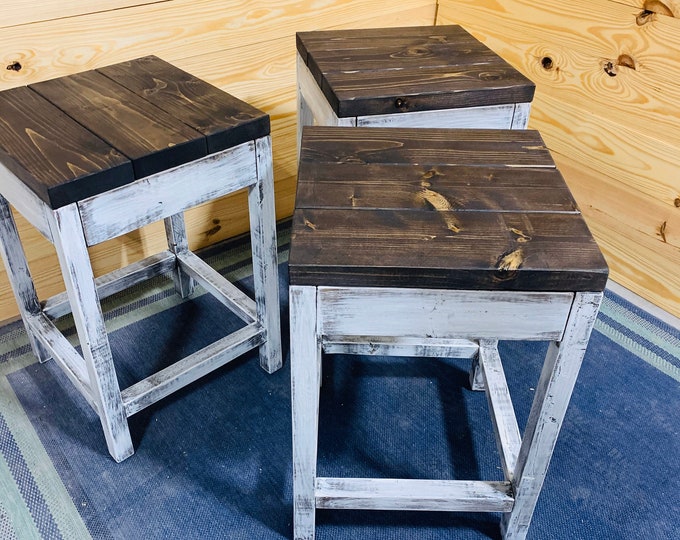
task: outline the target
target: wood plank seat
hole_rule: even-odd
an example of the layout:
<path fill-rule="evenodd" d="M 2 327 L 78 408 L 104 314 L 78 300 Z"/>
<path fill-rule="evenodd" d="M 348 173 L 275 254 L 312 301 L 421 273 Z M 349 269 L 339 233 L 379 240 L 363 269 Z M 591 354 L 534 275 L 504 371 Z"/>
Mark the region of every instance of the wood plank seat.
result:
<path fill-rule="evenodd" d="M 295 539 L 314 538 L 316 508 L 503 512 L 502 528 L 505 539 L 525 537 L 602 297 L 608 274 L 607 266 L 561 176 L 536 130 L 361 128 L 309 126 L 303 130 L 296 204 L 289 260 L 291 332 Z M 471 358 L 471 388 L 486 390 L 504 481 L 325 478 L 316 476 L 318 416 L 322 353 L 368 354 Z M 499 340 L 544 340 L 551 341 L 524 434 L 519 430 L 497 346 Z"/>
<path fill-rule="evenodd" d="M 253 348 L 259 347 L 261 365 L 270 374 L 281 366 L 275 221 L 269 116 L 255 108 L 156 57 L 148 56 L 106 67 L 0 92 L 0 247 L 34 352 L 43 361 L 53 357 L 100 416 L 109 451 L 117 462 L 134 453 L 126 420 L 129 416 Z M 101 309 L 100 300 L 161 273 L 170 273 L 182 298 L 191 294 L 197 282 L 245 322 L 245 327 L 125 390 L 119 387 Z M 248 189 L 256 300 L 249 298 L 189 250 L 183 215 L 184 210 L 241 189 Z M 95 279 L 86 248 L 164 219 L 169 249 Z M 9 203 L 55 245 L 67 292 L 39 303 Z M 57 329 L 51 320 L 72 311 L 83 353 L 78 353 Z"/>
<path fill-rule="evenodd" d="M 482 128 L 522 129 L 526 128 L 535 84 L 458 25 L 435 26 L 312 31 L 297 33 L 298 120 L 300 129 L 304 125 L 350 126 Z"/>

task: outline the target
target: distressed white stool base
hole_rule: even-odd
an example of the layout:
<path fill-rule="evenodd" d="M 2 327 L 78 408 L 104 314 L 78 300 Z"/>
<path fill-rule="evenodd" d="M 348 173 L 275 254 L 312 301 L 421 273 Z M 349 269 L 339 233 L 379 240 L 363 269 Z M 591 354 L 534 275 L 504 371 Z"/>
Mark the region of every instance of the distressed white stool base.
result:
<path fill-rule="evenodd" d="M 41 200 L 4 166 L 0 166 L 0 248 L 34 352 L 43 361 L 53 357 L 100 417 L 109 451 L 116 461 L 122 461 L 134 453 L 127 422 L 128 417 L 255 347 L 259 347 L 261 366 L 270 373 L 281 367 L 278 279 L 271 143 L 269 135 L 141 179 L 129 184 L 54 210 Z M 245 327 L 126 389 L 119 388 L 100 304 L 101 299 L 162 273 L 172 273 L 178 293 L 184 297 L 190 294 L 196 281 L 246 323 Z M 182 211 L 244 188 L 248 188 L 255 291 L 255 302 L 189 250 Z M 165 221 L 169 249 L 99 278 L 94 278 L 87 248 L 161 219 Z M 8 202 L 55 245 L 67 291 L 40 305 Z M 72 311 L 83 353 L 82 357 L 55 326 L 51 320 Z"/>
<path fill-rule="evenodd" d="M 502 531 L 506 540 L 525 538 L 602 298 L 602 292 L 554 293 L 532 292 L 507 292 L 303 286 L 294 285 L 290 289 L 294 501 L 294 536 L 296 540 L 309 540 L 315 537 L 315 508 L 503 512 Z M 365 354 L 394 354 L 414 356 L 457 356 L 473 358 L 478 369 L 473 377 L 486 391 L 505 480 L 501 482 L 348 478 L 323 478 L 316 475 L 321 357 L 323 351 Z M 546 357 L 524 434 L 520 434 L 497 348 L 497 340 L 552 340 Z M 479 340 L 479 348 L 470 345 L 471 340 Z"/>

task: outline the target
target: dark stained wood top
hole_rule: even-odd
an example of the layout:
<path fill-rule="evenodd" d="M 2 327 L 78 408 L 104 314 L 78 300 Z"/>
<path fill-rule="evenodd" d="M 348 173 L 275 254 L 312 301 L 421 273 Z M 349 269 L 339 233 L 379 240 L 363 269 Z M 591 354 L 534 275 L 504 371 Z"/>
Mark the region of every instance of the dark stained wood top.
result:
<path fill-rule="evenodd" d="M 6 91 L 0 93 L 0 162 L 6 166 L 52 208 L 57 208 L 235 145 L 269 134 L 269 119 L 266 114 L 156 57 L 147 57 Z"/>
<path fill-rule="evenodd" d="M 438 26 L 301 32 L 297 34 L 297 50 L 337 115 L 343 117 L 527 102 L 533 100 L 534 84 L 505 61 L 458 25 Z"/>
<path fill-rule="evenodd" d="M 603 291 L 608 273 L 606 262 L 592 237 L 575 202 L 537 131 L 430 129 L 305 127 L 303 132 L 297 194 L 289 263 L 290 284 L 297 285 L 415 287 L 454 289 L 544 291 Z"/>

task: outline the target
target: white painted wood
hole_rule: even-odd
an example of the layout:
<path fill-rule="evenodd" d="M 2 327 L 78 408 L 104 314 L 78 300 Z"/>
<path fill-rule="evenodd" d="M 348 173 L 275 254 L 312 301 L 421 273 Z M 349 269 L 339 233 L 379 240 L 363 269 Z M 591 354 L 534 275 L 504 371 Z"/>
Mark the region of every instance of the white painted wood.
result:
<path fill-rule="evenodd" d="M 126 416 L 130 416 L 189 384 L 247 352 L 261 344 L 264 338 L 264 331 L 258 323 L 253 323 L 182 359 L 168 367 L 125 389 L 122 393 Z"/>
<path fill-rule="evenodd" d="M 316 288 L 307 286 L 291 286 L 289 290 L 290 308 L 290 351 L 293 461 L 294 525 L 294 540 L 310 540 L 314 539 L 315 521 L 315 486 L 318 432 L 319 394 L 319 385 L 321 365 L 321 347 L 316 325 Z"/>
<path fill-rule="evenodd" d="M 319 287 L 318 314 L 320 335 L 400 336 L 409 337 L 425 336 L 429 338 L 506 339 L 531 340 L 560 339 L 571 305 L 572 293 L 465 291 L 422 289 L 331 287 Z"/>
<path fill-rule="evenodd" d="M 515 110 L 512 122 L 511 129 L 526 129 L 528 125 L 531 107 L 531 103 L 516 103 L 515 106 Z"/>
<path fill-rule="evenodd" d="M 96 288 L 80 218 L 76 204 L 71 204 L 53 212 L 51 228 L 74 319 L 87 367 L 91 393 L 98 410 L 109 452 L 116 461 L 120 462 L 134 453 L 114 366 L 111 351 L 97 294 Z"/>
<path fill-rule="evenodd" d="M 512 512 L 503 516 L 502 529 L 505 540 L 523 540 L 526 536 L 536 503 L 541 490 L 564 417 L 602 299 L 602 293 L 587 293 L 576 293 L 563 338 L 560 343 L 553 343 L 547 353 L 524 434 L 515 470 L 513 483 L 516 496 L 516 503 Z"/>
<path fill-rule="evenodd" d="M 328 102 L 308 67 L 298 53 L 297 61 L 298 112 L 302 112 L 298 117 L 298 149 L 300 148 L 300 144 L 302 133 L 302 128 L 306 125 L 339 126 L 343 126 L 356 127 L 356 117 L 339 118 Z"/>
<path fill-rule="evenodd" d="M 357 116 L 357 126 L 362 127 L 446 128 L 510 129 L 513 125 L 513 118 L 515 114 L 515 104 L 510 104 L 498 105 L 409 112 L 397 112 L 390 114 L 363 116 Z"/>
<path fill-rule="evenodd" d="M 255 162 L 255 143 L 251 141 L 189 163 L 138 180 L 132 183 L 78 202 L 88 245 L 93 245 L 139 228 L 146 224 L 160 220 L 202 203 L 250 186 L 257 181 Z"/>
<path fill-rule="evenodd" d="M 32 224 L 47 240 L 52 241 L 51 233 L 49 224 L 48 215 L 51 211 L 47 204 L 42 200 L 4 165 L 0 162 L 0 192 L 28 222 Z"/>
<path fill-rule="evenodd" d="M 282 358 L 278 267 L 275 202 L 271 137 L 267 136 L 256 140 L 256 163 L 258 182 L 250 187 L 248 197 L 254 288 L 257 318 L 265 330 L 266 338 L 260 347 L 260 365 L 268 373 L 272 373 L 282 367 Z"/>
<path fill-rule="evenodd" d="M 54 359 L 60 366 L 71 381 L 97 413 L 98 411 L 97 403 L 93 400 L 87 367 L 83 358 L 51 321 L 44 314 L 30 315 L 25 321 Z"/>
<path fill-rule="evenodd" d="M 476 391 L 485 391 L 485 386 L 484 379 L 479 362 L 479 357 L 477 354 L 472 360 L 469 375 L 469 382 L 471 390 Z"/>
<path fill-rule="evenodd" d="M 169 250 L 175 254 L 188 251 L 188 243 L 183 213 L 178 213 L 169 217 L 164 220 L 167 241 Z M 186 298 L 193 293 L 195 284 L 192 278 L 184 272 L 179 264 L 175 264 L 172 275 L 176 292 L 183 298 Z"/>
<path fill-rule="evenodd" d="M 257 321 L 257 314 L 255 302 L 239 289 L 192 252 L 188 251 L 178 253 L 177 258 L 183 270 L 196 281 L 221 303 L 247 324 Z"/>
<path fill-rule="evenodd" d="M 512 482 L 521 443 L 521 437 L 500 357 L 498 352 L 496 340 L 480 340 L 479 363 L 482 374 L 498 449 L 506 479 Z"/>
<path fill-rule="evenodd" d="M 10 284 L 17 302 L 18 308 L 26 329 L 28 339 L 35 356 L 43 363 L 51 357 L 49 353 L 36 338 L 31 329 L 26 323 L 27 318 L 40 312 L 40 305 L 27 261 L 9 203 L 4 197 L 0 194 L 0 255 L 3 259 Z"/>
<path fill-rule="evenodd" d="M 387 337 L 379 338 L 367 336 L 323 336 L 323 351 L 327 353 L 342 354 L 372 355 L 441 358 L 472 358 L 477 355 L 478 349 L 477 343 L 471 340 L 455 339 L 436 339 L 405 337 Z"/>
<path fill-rule="evenodd" d="M 97 294 L 100 300 L 147 280 L 152 277 L 170 272 L 175 267 L 175 255 L 169 251 L 164 251 L 122 268 L 111 272 L 95 279 Z M 68 296 L 66 292 L 52 296 L 43 303 L 43 312 L 53 319 L 60 317 L 72 311 L 68 300 Z"/>
<path fill-rule="evenodd" d="M 384 510 L 503 512 L 509 512 L 513 506 L 512 487 L 510 482 L 495 482 L 473 481 L 402 479 L 351 478 L 316 478 L 316 508 Z"/>

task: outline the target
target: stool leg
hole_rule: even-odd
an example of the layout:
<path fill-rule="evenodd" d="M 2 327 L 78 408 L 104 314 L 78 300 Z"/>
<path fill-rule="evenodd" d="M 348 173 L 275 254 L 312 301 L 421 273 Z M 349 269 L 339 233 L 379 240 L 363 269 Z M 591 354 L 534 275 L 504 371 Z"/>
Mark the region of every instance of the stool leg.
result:
<path fill-rule="evenodd" d="M 169 217 L 164 220 L 167 241 L 169 249 L 176 255 L 179 253 L 188 251 L 188 243 L 183 213 L 179 213 Z M 176 264 L 173 274 L 173 279 L 176 292 L 183 298 L 186 298 L 193 293 L 195 285 L 194 281 L 187 273 L 183 271 L 178 262 Z"/>
<path fill-rule="evenodd" d="M 10 207 L 6 199 L 0 195 L 0 250 L 6 269 L 9 281 L 14 293 L 32 350 L 41 363 L 50 359 L 50 354 L 33 334 L 26 322 L 27 318 L 39 314 L 41 309 L 28 264 Z"/>
<path fill-rule="evenodd" d="M 602 293 L 576 293 L 563 338 L 561 342 L 552 343 L 546 356 L 520 449 L 513 481 L 515 496 L 515 502 L 513 510 L 503 516 L 501 528 L 504 540 L 520 540 L 526 537 L 535 506 L 545 478 L 552 454 L 577 377 L 602 298 Z"/>
<path fill-rule="evenodd" d="M 275 214 L 271 138 L 267 136 L 256 140 L 257 168 L 258 183 L 250 187 L 248 195 L 254 284 L 257 315 L 266 332 L 266 340 L 260 347 L 260 364 L 268 373 L 272 373 L 282 367 L 280 314 Z"/>
<path fill-rule="evenodd" d="M 56 249 L 60 264 L 89 377 L 92 398 L 96 405 L 110 454 L 119 463 L 134 452 L 106 330 L 78 210 L 76 203 L 61 208 L 53 212 L 52 229 Z"/>
<path fill-rule="evenodd" d="M 313 540 L 315 532 L 315 489 L 318 431 L 319 395 L 319 382 L 321 363 L 321 343 L 317 334 L 316 305 L 316 287 L 291 286 L 289 293 L 290 298 L 291 384 L 293 461 L 294 521 L 294 540 Z"/>

